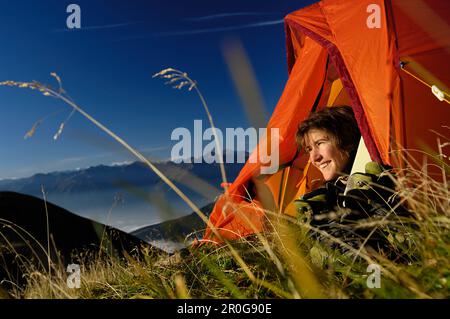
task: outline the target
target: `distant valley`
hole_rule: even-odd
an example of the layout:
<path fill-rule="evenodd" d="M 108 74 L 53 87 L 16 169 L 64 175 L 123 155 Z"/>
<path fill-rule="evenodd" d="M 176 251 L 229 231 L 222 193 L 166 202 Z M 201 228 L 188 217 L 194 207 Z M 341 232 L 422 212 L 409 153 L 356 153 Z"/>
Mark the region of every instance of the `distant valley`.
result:
<path fill-rule="evenodd" d="M 135 162 L 130 164 L 115 166 L 100 165 L 79 170 L 55 172 L 43 174 L 36 174 L 28 178 L 0 180 L 0 191 L 12 191 L 43 198 L 42 186 L 45 192 L 47 200 L 76 214 L 130 232 L 146 226 L 157 224 L 189 215 L 192 211 L 153 171 L 141 162 Z M 221 192 L 220 184 L 222 182 L 219 165 L 203 163 L 188 164 L 184 163 L 178 164 L 168 161 L 154 164 L 169 178 L 200 208 L 214 201 Z M 234 181 L 244 164 L 240 163 L 225 164 L 228 180 Z M 155 238 L 165 237 L 155 234 Z"/>

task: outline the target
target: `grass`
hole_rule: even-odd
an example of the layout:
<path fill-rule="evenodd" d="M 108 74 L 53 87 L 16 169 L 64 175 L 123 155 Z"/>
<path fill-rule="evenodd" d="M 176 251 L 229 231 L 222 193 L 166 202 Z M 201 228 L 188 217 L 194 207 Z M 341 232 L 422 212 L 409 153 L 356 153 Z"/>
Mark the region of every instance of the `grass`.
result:
<path fill-rule="evenodd" d="M 265 234 L 264 238 L 273 252 L 269 252 L 257 236 L 233 243 L 233 247 L 248 268 L 244 270 L 234 257 L 228 246 L 192 248 L 169 256 L 133 258 L 118 260 L 106 255 L 102 259 L 89 257 L 81 264 L 81 289 L 69 289 L 66 284 L 67 275 L 62 267 L 52 272 L 52 278 L 45 272 L 30 272 L 27 276 L 28 284 L 14 297 L 27 298 L 230 298 L 296 298 L 300 297 L 323 298 L 450 298 L 450 238 L 448 227 L 431 217 L 411 225 L 414 230 L 406 229 L 407 237 L 394 236 L 392 246 L 407 255 L 399 262 L 393 261 L 375 251 L 367 250 L 364 254 L 382 267 L 381 288 L 367 288 L 367 262 L 362 256 L 354 260 L 354 255 L 307 235 L 301 238 L 285 234 L 295 239 L 295 243 L 288 244 L 281 231 Z M 297 234 L 304 230 L 302 225 L 289 221 L 284 224 Z M 276 259 L 281 260 L 281 270 Z"/>
<path fill-rule="evenodd" d="M 398 199 L 398 203 L 408 208 L 409 214 L 405 216 L 397 216 L 395 208 L 390 209 L 382 218 L 361 220 L 346 226 L 345 231 L 350 232 L 363 229 L 369 234 L 355 245 L 335 232 L 342 233 L 343 226 L 338 224 L 325 231 L 307 222 L 266 210 L 270 229 L 263 233 L 231 243 L 226 241 L 220 246 L 206 245 L 195 248 L 191 247 L 171 255 L 163 254 L 156 256 L 145 252 L 139 257 L 126 256 L 123 260 L 101 252 L 97 255 L 87 254 L 80 257 L 81 275 L 81 288 L 72 290 L 66 284 L 67 274 L 62 264 L 53 262 L 48 272 L 30 262 L 25 275 L 26 284 L 10 292 L 14 298 L 94 298 L 98 299 L 147 298 L 450 298 L 450 219 L 448 177 L 449 169 L 448 158 L 442 152 L 444 143 L 439 141 L 440 154 L 432 155 L 442 172 L 442 181 L 438 182 L 428 176 L 426 166 L 421 170 L 409 168 L 399 171 L 394 179 L 396 189 L 391 191 Z M 58 90 L 36 83 L 6 81 L 0 84 L 38 90 L 45 95 L 61 99 L 101 129 L 106 132 L 151 169 L 185 201 L 215 231 L 204 214 L 161 172 L 148 160 L 127 143 L 84 111 L 64 93 L 59 76 L 52 73 L 59 85 Z M 167 79 L 178 88 L 185 86 L 196 89 L 213 125 L 207 106 L 195 82 L 184 73 L 170 68 L 157 74 Z M 381 288 L 369 288 L 367 282 L 371 273 L 367 271 L 369 264 L 377 264 L 381 270 Z M 381 235 L 385 247 L 381 249 L 368 241 L 373 234 Z M 58 138 L 68 120 L 60 126 L 54 138 Z M 38 125 L 34 125 L 26 137 L 31 137 Z"/>

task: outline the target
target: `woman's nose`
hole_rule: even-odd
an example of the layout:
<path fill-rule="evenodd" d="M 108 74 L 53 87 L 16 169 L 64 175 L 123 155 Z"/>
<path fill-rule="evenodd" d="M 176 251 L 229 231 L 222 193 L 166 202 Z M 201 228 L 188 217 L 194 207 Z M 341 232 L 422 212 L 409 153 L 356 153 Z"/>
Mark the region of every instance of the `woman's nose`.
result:
<path fill-rule="evenodd" d="M 314 163 L 315 162 L 321 162 L 319 161 L 323 158 L 322 157 L 319 151 L 315 148 L 313 148 L 310 153 L 310 161 Z"/>

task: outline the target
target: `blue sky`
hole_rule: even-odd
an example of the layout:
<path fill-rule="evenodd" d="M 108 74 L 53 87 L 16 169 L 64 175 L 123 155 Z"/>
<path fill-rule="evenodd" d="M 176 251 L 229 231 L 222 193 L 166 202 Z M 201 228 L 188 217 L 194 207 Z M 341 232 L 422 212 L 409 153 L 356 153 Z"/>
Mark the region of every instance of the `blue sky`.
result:
<path fill-rule="evenodd" d="M 171 131 L 178 127 L 193 128 L 194 119 L 208 120 L 198 98 L 193 92 L 175 90 L 163 84 L 162 80 L 152 79 L 153 74 L 167 67 L 173 67 L 187 72 L 198 84 L 207 101 L 217 126 L 224 131 L 226 127 L 249 127 L 250 125 L 224 58 L 222 47 L 230 38 L 241 42 L 251 62 L 269 114 L 273 111 L 287 78 L 284 26 L 280 21 L 286 14 L 315 1 L 287 1 L 271 0 L 249 1 L 150 1 L 146 0 L 124 1 L 84 1 L 78 0 L 12 1 L 0 0 L 0 37 L 1 41 L 0 80 L 31 81 L 57 85 L 49 73 L 56 72 L 62 79 L 64 88 L 76 103 L 132 145 L 153 159 L 167 159 L 175 142 L 170 140 Z M 0 178 L 15 178 L 29 176 L 35 173 L 69 169 L 134 160 L 126 151 L 77 113 L 70 120 L 59 140 L 52 140 L 60 124 L 72 111 L 60 101 L 46 97 L 34 91 L 0 86 Z M 68 30 L 66 26 L 66 8 L 72 2 L 81 7 L 81 30 Z M 24 139 L 26 133 L 36 121 L 46 117 L 32 138 Z"/>

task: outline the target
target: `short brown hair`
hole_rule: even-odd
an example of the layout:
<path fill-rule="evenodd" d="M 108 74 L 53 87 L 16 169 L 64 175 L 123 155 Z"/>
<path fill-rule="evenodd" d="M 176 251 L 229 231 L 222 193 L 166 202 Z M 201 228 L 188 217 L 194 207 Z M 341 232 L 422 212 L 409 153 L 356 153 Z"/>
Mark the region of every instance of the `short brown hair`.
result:
<path fill-rule="evenodd" d="M 356 151 L 361 135 L 352 108 L 346 105 L 342 106 L 325 107 L 319 111 L 311 113 L 309 117 L 300 124 L 296 136 L 296 141 L 299 146 L 304 147 L 305 139 L 306 136 L 311 129 L 321 129 L 327 131 L 335 141 L 338 148 L 349 153 Z"/>

